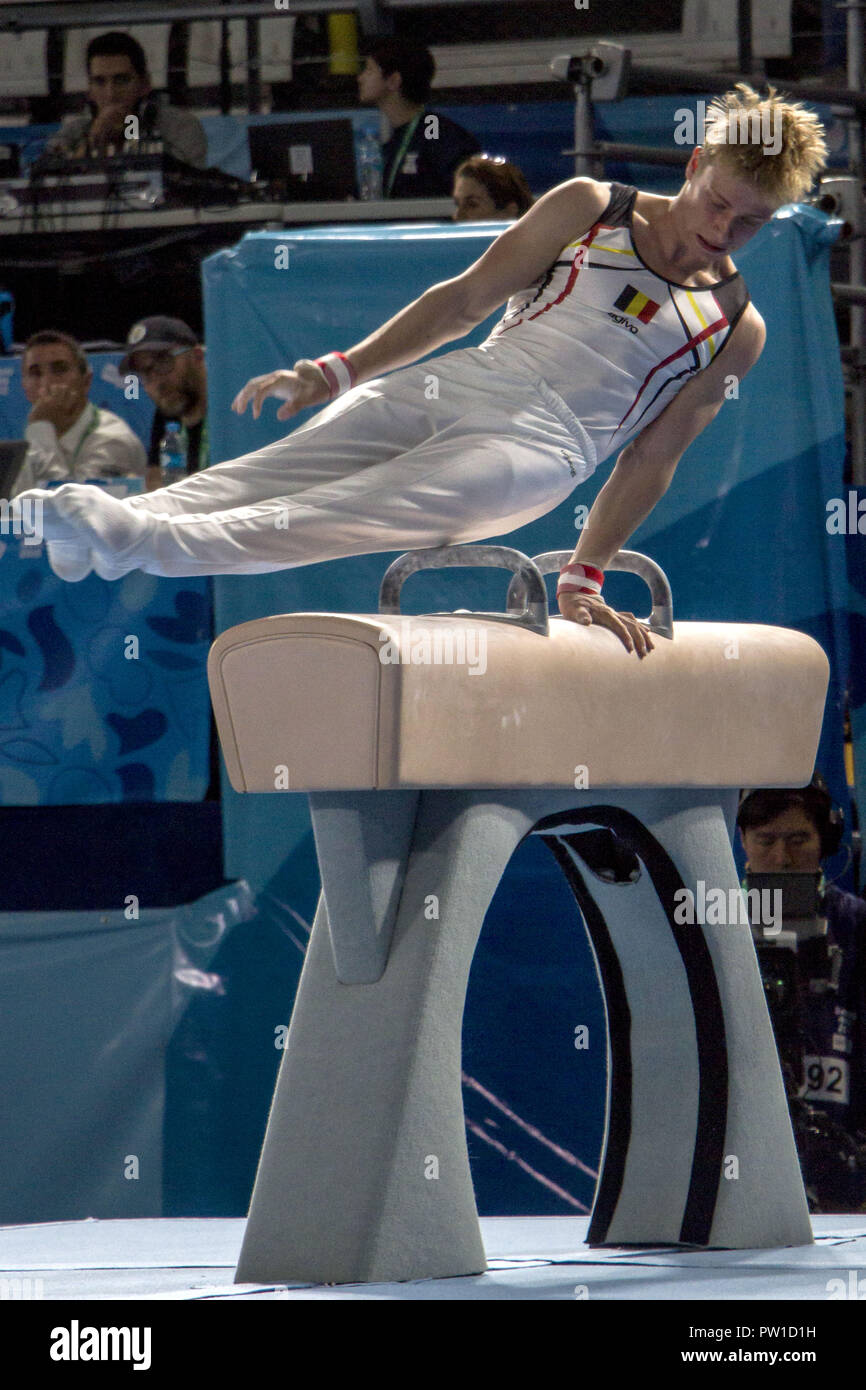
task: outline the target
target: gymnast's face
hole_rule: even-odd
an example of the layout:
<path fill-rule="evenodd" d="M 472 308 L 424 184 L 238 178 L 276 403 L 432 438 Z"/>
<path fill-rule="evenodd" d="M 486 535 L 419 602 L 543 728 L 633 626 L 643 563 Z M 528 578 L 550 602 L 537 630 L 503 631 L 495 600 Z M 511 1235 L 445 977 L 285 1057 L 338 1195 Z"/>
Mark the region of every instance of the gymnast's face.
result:
<path fill-rule="evenodd" d="M 722 256 L 731 254 L 751 238 L 772 216 L 778 205 L 769 196 L 737 177 L 720 161 L 701 161 L 700 150 L 695 149 L 686 170 L 686 182 L 671 207 L 671 211 L 676 213 L 680 233 L 697 254 L 703 255 L 707 264 L 711 264 Z"/>
<path fill-rule="evenodd" d="M 820 868 L 821 844 L 818 829 L 802 807 L 794 805 L 764 824 L 740 831 L 747 858 L 749 871 L 755 873 L 801 872 L 815 872 Z"/>

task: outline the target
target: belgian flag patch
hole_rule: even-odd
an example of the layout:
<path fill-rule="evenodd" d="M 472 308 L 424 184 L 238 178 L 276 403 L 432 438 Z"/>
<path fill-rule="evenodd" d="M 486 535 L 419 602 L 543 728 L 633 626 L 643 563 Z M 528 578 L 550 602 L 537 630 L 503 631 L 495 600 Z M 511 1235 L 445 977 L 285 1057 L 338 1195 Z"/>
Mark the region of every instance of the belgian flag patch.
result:
<path fill-rule="evenodd" d="M 624 313 L 637 318 L 642 322 L 649 323 L 661 306 L 631 285 L 627 285 L 615 301 L 615 307 Z"/>

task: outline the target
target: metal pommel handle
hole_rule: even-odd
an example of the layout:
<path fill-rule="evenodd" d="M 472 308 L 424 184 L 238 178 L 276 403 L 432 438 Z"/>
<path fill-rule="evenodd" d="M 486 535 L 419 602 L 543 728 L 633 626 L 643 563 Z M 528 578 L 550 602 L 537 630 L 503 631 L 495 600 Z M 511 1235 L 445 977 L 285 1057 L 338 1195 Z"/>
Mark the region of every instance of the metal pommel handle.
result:
<path fill-rule="evenodd" d="M 546 636 L 548 632 L 548 608 L 547 593 L 542 575 L 533 560 L 518 550 L 503 546 L 469 545 L 454 545 L 410 551 L 400 556 L 391 564 L 383 577 L 379 594 L 379 613 L 400 616 L 400 594 L 403 584 L 409 575 L 423 569 L 450 567 L 492 567 L 509 569 L 515 574 L 509 589 L 505 613 L 483 613 L 460 610 L 448 616 L 482 618 L 486 620 L 517 623 Z"/>
<path fill-rule="evenodd" d="M 666 575 L 659 565 L 649 557 L 638 552 L 621 550 L 609 562 L 606 569 L 636 574 L 646 582 L 650 590 L 652 601 L 652 609 L 648 618 L 638 619 L 648 625 L 653 634 L 673 639 L 673 612 L 671 587 Z M 574 551 L 557 551 L 544 553 L 533 557 L 533 565 L 544 575 L 558 572 L 572 557 Z M 509 586 L 508 601 L 509 607 L 520 602 L 522 596 L 520 575 L 516 575 Z"/>

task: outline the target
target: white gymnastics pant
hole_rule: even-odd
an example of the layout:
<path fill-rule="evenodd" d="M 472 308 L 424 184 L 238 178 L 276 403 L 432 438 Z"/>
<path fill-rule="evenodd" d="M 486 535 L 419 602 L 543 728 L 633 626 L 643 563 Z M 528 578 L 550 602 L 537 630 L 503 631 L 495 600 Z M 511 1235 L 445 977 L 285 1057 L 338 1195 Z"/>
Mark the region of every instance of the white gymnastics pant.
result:
<path fill-rule="evenodd" d="M 110 579 L 135 567 L 162 576 L 266 572 L 358 554 L 476 541 L 515 529 L 553 510 L 597 466 L 593 442 L 559 397 L 537 377 L 496 369 L 480 349 L 462 349 L 353 389 L 290 435 L 258 451 L 206 469 L 164 489 L 131 498 L 119 504 L 146 525 L 118 529 L 101 510 L 119 503 L 89 488 L 80 542 L 92 546 L 97 571 Z M 53 495 L 62 511 L 61 491 Z"/>

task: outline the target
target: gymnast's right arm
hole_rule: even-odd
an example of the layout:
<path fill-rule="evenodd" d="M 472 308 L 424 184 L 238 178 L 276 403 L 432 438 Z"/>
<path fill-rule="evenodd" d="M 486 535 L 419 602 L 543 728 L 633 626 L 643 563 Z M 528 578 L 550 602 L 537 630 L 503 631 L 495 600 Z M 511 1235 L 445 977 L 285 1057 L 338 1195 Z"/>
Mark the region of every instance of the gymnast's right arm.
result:
<path fill-rule="evenodd" d="M 444 344 L 464 336 L 517 292 L 526 288 L 547 271 L 564 247 L 584 233 L 605 209 L 609 196 L 608 186 L 589 178 L 575 178 L 558 186 L 540 198 L 524 216 L 496 238 L 484 254 L 463 274 L 435 285 L 345 354 L 359 383 L 413 363 Z M 292 370 L 280 370 L 250 380 L 234 400 L 232 408 L 241 414 L 251 400 L 256 419 L 267 396 L 277 396 L 286 403 L 276 412 L 282 420 L 307 407 L 325 403 L 330 395 L 323 374 L 313 363 L 301 362 Z"/>

